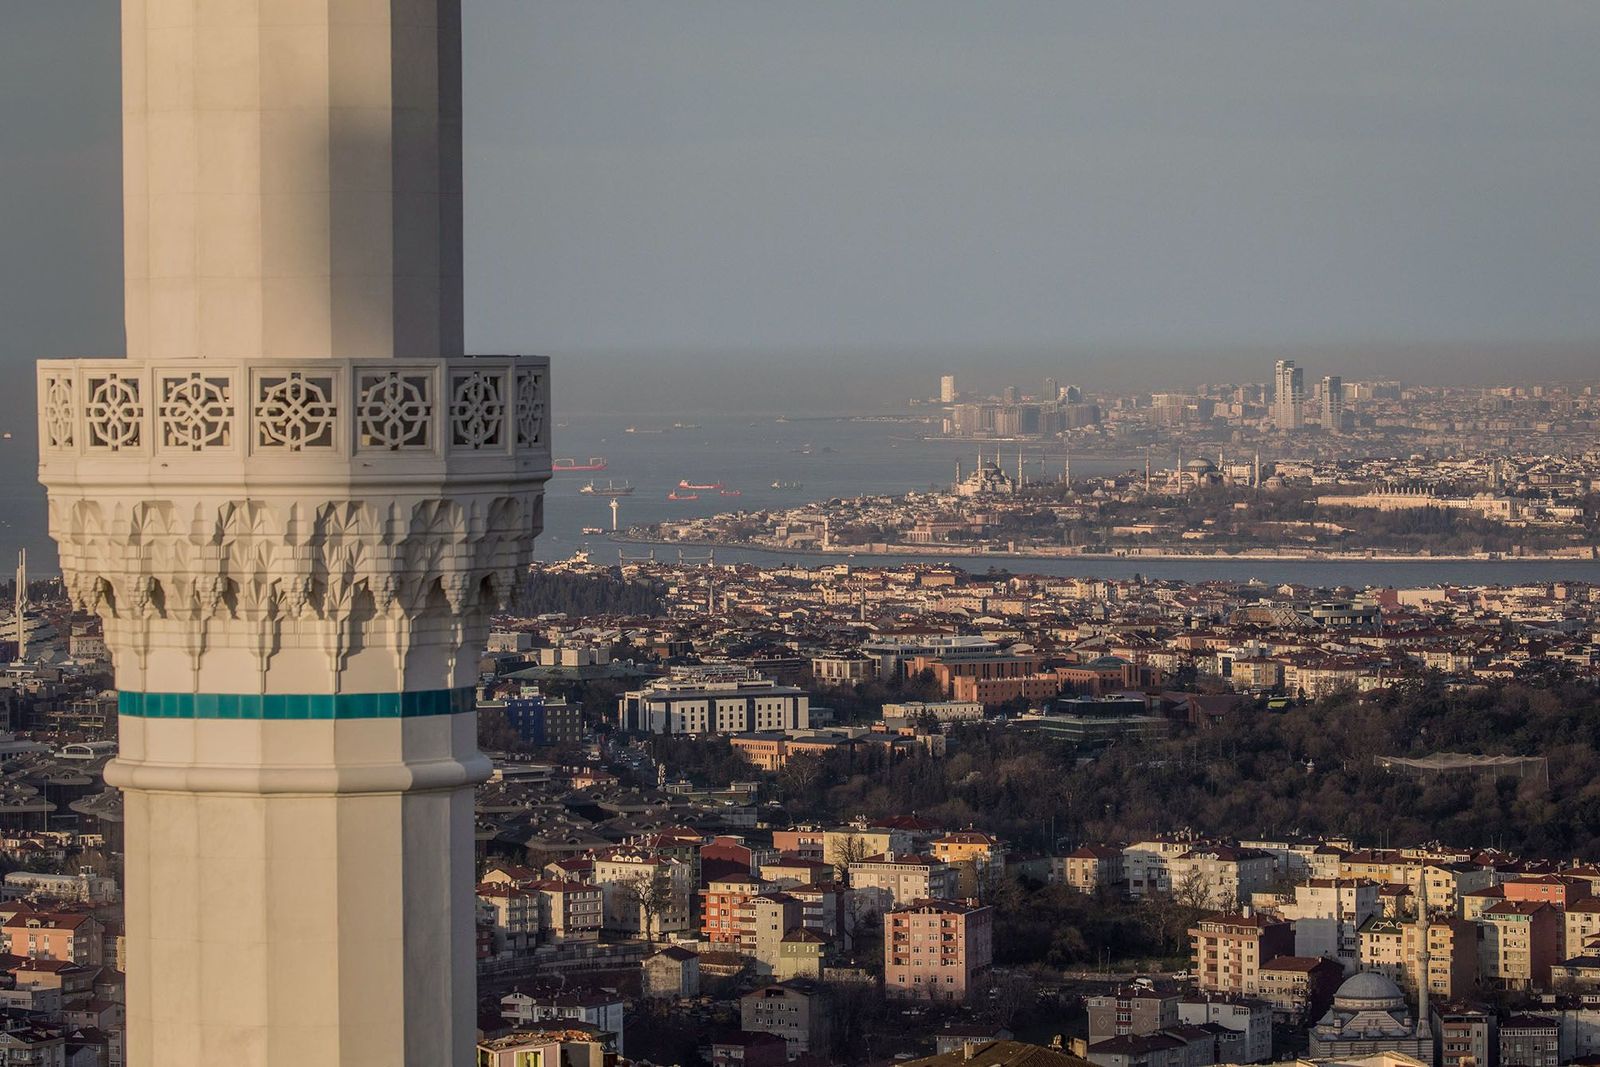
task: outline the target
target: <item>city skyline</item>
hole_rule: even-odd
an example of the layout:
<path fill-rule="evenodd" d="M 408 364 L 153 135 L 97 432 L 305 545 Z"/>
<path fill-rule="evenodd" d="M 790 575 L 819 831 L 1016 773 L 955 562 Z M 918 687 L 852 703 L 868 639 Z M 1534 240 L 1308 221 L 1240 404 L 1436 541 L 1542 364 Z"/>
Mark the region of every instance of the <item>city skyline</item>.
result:
<path fill-rule="evenodd" d="M 1589 187 L 1600 160 L 1599 8 L 1508 10 L 1482 1 L 1300 5 L 928 0 L 625 3 L 620 0 L 0 0 L 0 323 L 20 359 L 0 408 L 0 543 L 19 549 L 0 613 L 0 1062 L 52 1067 L 802 1067 L 1592 1067 L 1600 1061 L 1600 383 L 1600 224 Z"/>

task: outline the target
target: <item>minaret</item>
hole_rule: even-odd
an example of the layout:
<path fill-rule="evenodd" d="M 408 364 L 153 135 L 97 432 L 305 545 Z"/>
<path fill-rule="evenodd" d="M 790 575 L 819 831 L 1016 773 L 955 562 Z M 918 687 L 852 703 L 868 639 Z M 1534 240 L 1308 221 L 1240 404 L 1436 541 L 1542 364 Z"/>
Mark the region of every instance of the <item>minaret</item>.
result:
<path fill-rule="evenodd" d="M 1424 914 L 1418 921 L 1420 937 L 1418 972 L 1418 1006 L 1417 1039 L 1431 1041 L 1432 1037 L 1430 1014 L 1430 974 L 1431 954 L 1429 942 L 1430 923 L 1426 914 L 1426 903 L 1419 905 Z M 1424 1060 L 1431 1064 L 1435 1060 L 1431 1053 Z"/>
<path fill-rule="evenodd" d="M 1017 477 L 1015 489 L 1018 493 L 1022 490 L 1024 483 L 1024 458 L 1023 453 L 1019 448 L 1017 466 Z"/>
<path fill-rule="evenodd" d="M 1261 484 L 1261 460 L 1259 450 L 1254 453 L 1254 459 L 1253 488 L 1259 488 Z"/>
<path fill-rule="evenodd" d="M 1151 464 L 1149 448 L 1147 446 L 1145 460 L 1145 492 L 1148 494 L 1151 490 Z"/>
<path fill-rule="evenodd" d="M 121 0 L 126 357 L 41 362 L 38 369 L 40 468 L 67 589 L 78 609 L 100 614 L 119 692 L 120 752 L 104 777 L 124 795 L 128 1067 L 369 1063 L 423 1067 L 470 1064 L 476 1023 L 473 789 L 491 770 L 475 746 L 474 683 L 490 617 L 508 604 L 526 575 L 550 464 L 547 430 L 548 362 L 534 357 L 466 357 L 463 350 L 460 0 L 370 0 L 362 4 Z"/>
<path fill-rule="evenodd" d="M 619 531 L 619 502 L 616 497 L 612 497 L 610 501 L 609 506 L 611 513 L 611 531 L 615 533 Z"/>
<path fill-rule="evenodd" d="M 28 602 L 27 590 L 28 586 L 26 556 L 26 549 L 19 550 L 19 558 L 15 578 L 14 614 L 16 634 L 16 661 L 20 663 L 26 660 L 28 650 L 25 618 Z"/>

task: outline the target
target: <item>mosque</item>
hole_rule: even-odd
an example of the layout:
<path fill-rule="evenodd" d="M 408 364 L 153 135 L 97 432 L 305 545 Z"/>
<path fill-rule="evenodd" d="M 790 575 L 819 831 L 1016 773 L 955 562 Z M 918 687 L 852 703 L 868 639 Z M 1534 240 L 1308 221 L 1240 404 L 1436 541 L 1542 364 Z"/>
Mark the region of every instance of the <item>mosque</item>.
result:
<path fill-rule="evenodd" d="M 980 449 L 977 466 L 972 473 L 963 477 L 961 463 L 957 461 L 952 493 L 961 497 L 1004 495 L 1013 495 L 1020 491 L 1023 484 L 1023 458 L 1020 451 L 1017 458 L 1017 473 L 1015 478 L 1007 475 L 1000 465 L 1000 456 L 998 449 L 992 459 L 986 459 Z"/>
<path fill-rule="evenodd" d="M 1358 972 L 1343 982 L 1335 994 L 1330 1010 L 1312 1026 L 1310 1037 L 1310 1058 L 1319 1061 L 1347 1062 L 1353 1059 L 1388 1052 L 1403 1053 L 1431 1066 L 1436 1063 L 1434 1040 L 1428 1017 L 1428 996 L 1425 982 L 1421 983 L 1417 1016 L 1412 1015 L 1402 992 L 1392 979 L 1375 972 Z"/>

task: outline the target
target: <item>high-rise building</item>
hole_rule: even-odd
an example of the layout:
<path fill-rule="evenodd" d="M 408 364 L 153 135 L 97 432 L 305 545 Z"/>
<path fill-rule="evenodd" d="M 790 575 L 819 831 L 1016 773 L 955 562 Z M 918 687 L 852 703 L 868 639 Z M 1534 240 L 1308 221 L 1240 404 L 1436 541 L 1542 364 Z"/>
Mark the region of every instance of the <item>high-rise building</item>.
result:
<path fill-rule="evenodd" d="M 1273 421 L 1279 430 L 1299 430 L 1302 426 L 1302 405 L 1304 397 L 1304 386 L 1303 369 L 1296 366 L 1294 360 L 1278 360 L 1275 366 L 1273 405 Z"/>
<path fill-rule="evenodd" d="M 942 375 L 940 382 L 940 403 L 945 404 L 952 404 L 957 400 L 956 376 L 952 374 Z"/>
<path fill-rule="evenodd" d="M 1344 407 L 1344 390 L 1341 376 L 1330 375 L 1323 378 L 1321 389 L 1321 425 L 1324 433 L 1341 433 Z"/>
<path fill-rule="evenodd" d="M 1053 377 L 1045 377 L 1043 385 L 1043 391 L 1039 399 L 1044 403 L 1054 403 L 1059 399 L 1060 387 L 1057 379 Z"/>
<path fill-rule="evenodd" d="M 433 1067 L 470 1062 L 475 1031 L 473 789 L 491 770 L 475 746 L 474 681 L 490 618 L 520 586 L 540 523 L 548 470 L 547 363 L 539 358 L 466 357 L 463 350 L 460 0 L 377 0 L 362 5 L 122 1 L 126 357 L 39 363 L 40 471 L 67 589 L 79 609 L 100 615 L 119 693 L 120 753 L 104 776 L 124 794 L 128 1066 L 372 1063 Z"/>

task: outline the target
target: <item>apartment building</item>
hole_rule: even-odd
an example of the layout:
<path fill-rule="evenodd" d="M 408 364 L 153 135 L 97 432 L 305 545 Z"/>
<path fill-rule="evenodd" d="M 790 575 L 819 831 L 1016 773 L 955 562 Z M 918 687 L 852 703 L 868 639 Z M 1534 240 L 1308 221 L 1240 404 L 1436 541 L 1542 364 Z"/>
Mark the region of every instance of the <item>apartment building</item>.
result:
<path fill-rule="evenodd" d="M 1224 994 L 1191 994 L 1180 998 L 1177 1008 L 1179 1023 L 1184 1026 L 1219 1026 L 1241 1035 L 1240 1056 L 1227 1062 L 1251 1063 L 1266 1062 L 1273 1058 L 1273 1006 L 1263 999 Z"/>
<path fill-rule="evenodd" d="M 1113 846 L 1085 845 L 1063 857 L 1056 858 L 1052 864 L 1052 879 L 1064 883 L 1078 892 L 1093 893 L 1103 889 L 1123 888 L 1125 881 L 1122 849 Z"/>
<path fill-rule="evenodd" d="M 1422 903 L 1432 917 L 1460 916 L 1462 897 L 1468 893 L 1488 888 L 1498 882 L 1498 875 L 1493 869 L 1466 861 L 1427 863 L 1422 870 Z"/>
<path fill-rule="evenodd" d="M 755 959 L 757 973 L 767 975 L 777 973 L 785 937 L 792 931 L 801 931 L 803 923 L 803 905 L 797 898 L 780 892 L 773 892 L 748 898 L 738 906 L 738 931 L 737 950 Z"/>
<path fill-rule="evenodd" d="M 884 916 L 885 993 L 892 997 L 947 1000 L 966 1000 L 993 962 L 993 908 L 970 901 L 927 900 L 894 908 Z"/>
<path fill-rule="evenodd" d="M 1088 1042 L 1094 1044 L 1117 1036 L 1147 1034 L 1179 1025 L 1178 1009 L 1179 995 L 1176 990 L 1158 990 L 1152 986 L 1135 984 L 1121 988 L 1111 993 L 1088 997 L 1086 1001 L 1088 1020 Z"/>
<path fill-rule="evenodd" d="M 1587 956 L 1600 956 L 1600 899 L 1588 897 L 1568 905 L 1564 912 L 1564 934 L 1562 956 L 1564 960 Z"/>
<path fill-rule="evenodd" d="M 931 842 L 933 858 L 953 867 L 957 873 L 957 887 L 954 895 L 965 898 L 979 896 L 983 886 L 1003 874 L 1005 867 L 1005 853 L 999 839 L 981 831 L 967 830 L 947 834 Z"/>
<path fill-rule="evenodd" d="M 695 888 L 692 868 L 688 863 L 656 855 L 647 850 L 620 849 L 593 858 L 593 881 L 603 892 L 605 929 L 651 939 L 691 929 L 693 922 L 690 903 Z"/>
<path fill-rule="evenodd" d="M 483 883 L 476 888 L 477 918 L 480 925 L 489 927 L 492 931 L 494 954 L 500 956 L 521 953 L 536 944 L 539 927 L 538 894 L 520 887 L 503 883 Z"/>
<path fill-rule="evenodd" d="M 1476 984 L 1478 973 L 1478 942 L 1476 925 L 1459 919 L 1448 919 L 1427 924 L 1375 916 L 1362 926 L 1360 933 L 1360 970 L 1379 972 L 1411 991 L 1417 990 L 1423 964 L 1422 946 L 1427 941 L 1427 977 L 1430 996 L 1445 1000 L 1467 994 Z"/>
<path fill-rule="evenodd" d="M 1516 990 L 1544 989 L 1550 986 L 1552 966 L 1559 962 L 1563 934 L 1561 913 L 1547 902 L 1505 900 L 1485 910 L 1479 920 L 1482 932 L 1480 963 L 1483 978 L 1502 988 Z"/>
<path fill-rule="evenodd" d="M 1327 1009 L 1345 973 L 1337 962 L 1323 957 L 1280 956 L 1270 960 L 1260 968 L 1256 994 L 1271 1006 L 1274 1017 L 1280 1022 L 1296 1025 L 1320 1017 Z"/>
<path fill-rule="evenodd" d="M 785 1039 L 790 1059 L 815 1051 L 820 1055 L 826 1050 L 831 1032 L 831 1014 L 821 987 L 806 979 L 795 979 L 758 988 L 740 997 L 741 1029 L 748 1033 L 761 1032 L 774 1034 Z"/>
<path fill-rule="evenodd" d="M 1182 890 L 1190 902 L 1201 902 L 1201 906 L 1227 910 L 1249 901 L 1252 894 L 1265 890 L 1273 883 L 1276 873 L 1276 862 L 1268 852 L 1223 845 L 1207 845 L 1190 849 L 1169 862 L 1169 876 L 1172 886 Z"/>
<path fill-rule="evenodd" d="M 741 909 L 749 900 L 765 891 L 767 887 L 760 879 L 748 874 L 730 874 L 711 879 L 700 894 L 702 903 L 701 926 L 702 936 L 713 946 L 736 948 L 741 940 L 743 917 Z"/>
<path fill-rule="evenodd" d="M 1295 924 L 1293 954 L 1302 957 L 1319 956 L 1339 962 L 1347 975 L 1355 973 L 1360 961 L 1360 929 L 1371 919 L 1381 913 L 1379 884 L 1369 879 L 1352 877 L 1331 879 L 1313 878 L 1304 884 L 1295 886 L 1294 901 L 1280 906 L 1278 913 Z"/>
<path fill-rule="evenodd" d="M 1536 1015 L 1518 1014 L 1500 1020 L 1498 1032 L 1498 1063 L 1507 1067 L 1557 1067 L 1562 1061 L 1560 1043 L 1560 1022 L 1558 1018 Z"/>
<path fill-rule="evenodd" d="M 104 925 L 91 914 L 77 912 L 38 912 L 23 910 L 15 914 L 0 927 L 0 940 L 5 951 L 13 955 L 62 961 L 88 966 L 103 965 Z"/>
<path fill-rule="evenodd" d="M 545 879 L 531 884 L 528 888 L 537 895 L 539 933 L 542 940 L 555 944 L 590 942 L 597 941 L 604 924 L 604 892 L 602 888 L 574 881 Z"/>
<path fill-rule="evenodd" d="M 1439 1045 L 1439 1067 L 1490 1067 L 1497 1052 L 1495 1017 L 1482 1009 L 1466 1005 L 1445 1003 L 1435 1005 L 1432 1011 L 1432 1027 Z"/>
<path fill-rule="evenodd" d="M 1572 904 L 1591 897 L 1591 883 L 1586 879 L 1554 874 L 1524 876 L 1503 882 L 1501 886 L 1505 900 L 1527 902 L 1543 902 L 1563 910 Z"/>
<path fill-rule="evenodd" d="M 951 899 L 959 896 L 959 877 L 956 868 L 932 857 L 889 852 L 848 864 L 849 885 L 857 896 L 873 903 L 877 910 L 885 911 L 889 908 L 926 899 Z"/>
<path fill-rule="evenodd" d="M 1148 838 L 1123 847 L 1123 869 L 1126 877 L 1129 896 L 1137 900 L 1154 894 L 1170 892 L 1174 886 L 1171 870 L 1172 861 L 1194 849 L 1195 842 L 1162 838 Z"/>
<path fill-rule="evenodd" d="M 1202 920 L 1189 930 L 1197 985 L 1200 990 L 1256 995 L 1260 989 L 1260 971 L 1263 965 L 1277 957 L 1291 954 L 1294 943 L 1294 932 L 1290 923 L 1258 914 L 1217 916 Z"/>

